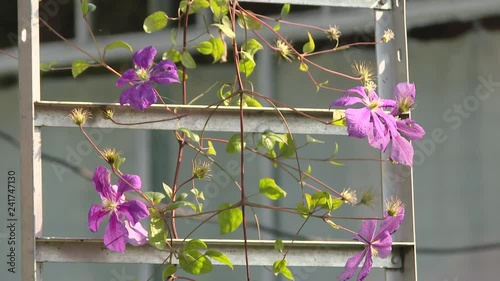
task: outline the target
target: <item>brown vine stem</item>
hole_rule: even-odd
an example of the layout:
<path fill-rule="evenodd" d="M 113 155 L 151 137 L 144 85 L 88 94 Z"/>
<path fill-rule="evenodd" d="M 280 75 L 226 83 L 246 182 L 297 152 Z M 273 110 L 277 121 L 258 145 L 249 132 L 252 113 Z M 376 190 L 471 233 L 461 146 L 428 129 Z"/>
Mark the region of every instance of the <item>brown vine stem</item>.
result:
<path fill-rule="evenodd" d="M 0 53 L 2 53 L 12 58 L 17 60 L 18 58 L 18 57 L 6 51 L 0 49 Z"/>
<path fill-rule="evenodd" d="M 247 281 L 251 281 L 251 277 L 249 261 L 248 244 L 247 230 L 246 209 L 244 204 L 246 200 L 245 189 L 245 177 L 244 154 L 245 149 L 244 144 L 244 121 L 243 98 L 244 93 L 243 92 L 244 88 L 242 79 L 239 67 L 239 58 L 238 47 L 235 36 L 232 40 L 232 44 L 233 48 L 236 76 L 239 88 L 238 90 L 240 102 L 239 110 L 240 112 L 240 143 L 241 147 L 240 156 L 240 168 L 241 190 L 241 200 L 242 206 L 241 206 L 243 221 L 243 237 L 244 241 L 245 255 L 246 273 Z M 236 7 L 239 6 L 237 0 L 234 0 L 230 12 L 232 27 L 232 29 L 235 33 L 236 29 L 236 15 L 237 11 Z"/>

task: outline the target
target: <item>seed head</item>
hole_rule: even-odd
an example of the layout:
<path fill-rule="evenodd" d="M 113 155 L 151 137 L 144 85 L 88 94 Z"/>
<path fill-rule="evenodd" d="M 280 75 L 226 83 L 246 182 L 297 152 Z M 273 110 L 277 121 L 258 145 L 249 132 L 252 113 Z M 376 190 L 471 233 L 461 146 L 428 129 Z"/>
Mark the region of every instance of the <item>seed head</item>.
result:
<path fill-rule="evenodd" d="M 207 162 L 200 162 L 196 163 L 193 170 L 194 176 L 195 178 L 200 179 L 207 179 L 207 180 L 211 178 L 211 173 L 210 175 L 211 169 L 211 163 Z"/>
<path fill-rule="evenodd" d="M 357 200 L 356 191 L 349 188 L 347 188 L 342 191 L 341 195 L 344 202 L 352 205 L 356 205 L 357 204 Z"/>
<path fill-rule="evenodd" d="M 328 39 L 332 40 L 333 41 L 338 41 L 341 35 L 341 32 L 335 24 L 332 28 L 332 26 L 326 31 Z"/>
<path fill-rule="evenodd" d="M 390 29 L 389 29 L 385 31 L 382 37 L 382 41 L 385 43 L 389 42 L 389 41 L 394 39 L 395 35 L 393 31 Z"/>
<path fill-rule="evenodd" d="M 91 118 L 91 114 L 88 110 L 81 108 L 74 108 L 69 115 L 69 117 L 76 125 L 80 126 L 84 124 L 87 120 L 89 118 Z"/>
<path fill-rule="evenodd" d="M 277 40 L 276 43 L 276 47 L 279 54 L 288 61 L 291 62 L 293 58 L 293 53 L 289 45 L 283 41 L 281 40 Z"/>
<path fill-rule="evenodd" d="M 363 85 L 367 85 L 371 80 L 372 82 L 373 74 L 373 69 L 371 63 L 363 62 L 354 62 L 354 65 L 352 65 L 352 69 L 355 75 L 362 79 L 361 80 L 361 81 Z"/>

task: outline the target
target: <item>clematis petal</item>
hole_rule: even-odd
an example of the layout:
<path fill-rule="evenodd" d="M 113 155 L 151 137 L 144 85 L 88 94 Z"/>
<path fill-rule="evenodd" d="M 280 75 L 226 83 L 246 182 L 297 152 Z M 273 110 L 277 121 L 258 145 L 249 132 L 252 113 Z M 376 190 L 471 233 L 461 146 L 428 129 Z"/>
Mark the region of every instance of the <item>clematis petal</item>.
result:
<path fill-rule="evenodd" d="M 359 230 L 357 235 L 355 235 L 353 239 L 367 244 L 371 243 L 375 235 L 377 224 L 377 220 L 363 220 L 362 223 L 360 230 Z"/>
<path fill-rule="evenodd" d="M 140 220 L 149 216 L 149 212 L 147 207 L 143 202 L 136 200 L 132 200 L 127 202 L 126 202 L 118 206 L 117 210 L 119 214 L 125 216 L 127 220 L 128 220 L 133 224 L 137 224 Z"/>
<path fill-rule="evenodd" d="M 125 228 L 127 229 L 128 233 L 128 243 L 134 246 L 144 245 L 147 241 L 148 233 L 143 227 L 140 223 L 134 224 L 136 225 L 131 225 L 129 221 L 125 221 Z"/>
<path fill-rule="evenodd" d="M 404 220 L 405 210 L 404 208 L 401 208 L 397 216 L 390 216 L 386 215 L 384 219 L 382 221 L 380 227 L 381 232 L 384 231 L 388 231 L 390 235 L 391 234 L 395 233 L 399 228 L 399 227 L 403 221 Z"/>
<path fill-rule="evenodd" d="M 120 87 L 131 82 L 138 81 L 140 80 L 135 70 L 133 69 L 127 69 L 118 80 L 116 83 L 116 87 Z"/>
<path fill-rule="evenodd" d="M 365 260 L 363 265 L 359 272 L 357 277 L 357 281 L 361 281 L 365 279 L 371 271 L 371 269 L 373 265 L 373 255 L 371 247 L 368 247 L 368 251 L 367 251 Z"/>
<path fill-rule="evenodd" d="M 376 250 L 377 248 L 378 256 L 381 258 L 386 258 L 391 253 L 392 249 L 392 238 L 388 231 L 383 231 L 377 235 L 377 241 L 373 242 L 372 245 Z"/>
<path fill-rule="evenodd" d="M 117 190 L 116 194 L 115 201 L 118 201 L 120 199 L 124 192 L 136 190 L 140 190 L 142 185 L 141 179 L 139 176 L 130 174 L 125 174 L 121 177 L 126 181 L 124 181 L 121 179 L 118 180 L 117 185 Z"/>
<path fill-rule="evenodd" d="M 128 231 L 119 219 L 116 213 L 112 212 L 110 218 L 110 219 L 104 233 L 104 243 L 107 248 L 113 251 L 120 252 L 124 252 L 125 250 L 126 244 L 128 240 Z"/>
<path fill-rule="evenodd" d="M 129 88 L 124 90 L 120 98 L 120 105 L 129 104 L 133 108 L 137 110 L 142 111 L 149 106 L 157 101 L 157 97 L 152 86 L 147 83 L 138 84 L 134 85 Z"/>
<path fill-rule="evenodd" d="M 397 130 L 401 133 L 401 135 L 410 140 L 414 141 L 422 139 L 424 137 L 425 133 L 424 129 L 419 125 L 415 123 L 415 121 L 411 119 L 405 119 L 403 120 L 398 120 L 396 123 L 397 126 Z"/>
<path fill-rule="evenodd" d="M 357 269 L 363 258 L 367 253 L 368 251 L 368 247 L 361 252 L 355 255 L 348 259 L 344 268 L 344 271 L 338 276 L 338 280 L 340 281 L 344 281 L 349 279 L 353 276 Z"/>
<path fill-rule="evenodd" d="M 396 85 L 394 92 L 394 100 L 396 100 L 396 101 L 408 98 L 410 99 L 411 103 L 413 103 L 416 95 L 416 92 L 415 83 L 401 82 Z"/>
<path fill-rule="evenodd" d="M 103 206 L 95 204 L 93 204 L 89 210 L 88 217 L 88 226 L 89 230 L 93 232 L 97 232 L 101 223 L 108 214 L 110 212 L 103 208 Z"/>
<path fill-rule="evenodd" d="M 381 103 L 380 107 L 385 107 L 383 108 L 391 107 L 391 108 L 396 106 L 397 105 L 396 101 L 389 99 L 380 99 Z"/>
<path fill-rule="evenodd" d="M 177 83 L 179 82 L 179 78 L 177 70 L 177 68 L 173 62 L 165 60 L 164 60 L 154 67 L 150 79 L 153 82 L 164 85 L 168 85 L 173 83 Z"/>
<path fill-rule="evenodd" d="M 157 53 L 157 50 L 152 46 L 148 46 L 134 53 L 133 58 L 134 64 L 135 64 L 137 68 L 148 69 L 150 68 Z"/>
<path fill-rule="evenodd" d="M 101 196 L 101 197 L 108 198 L 109 200 L 111 184 L 110 183 L 110 171 L 106 168 L 103 166 L 98 166 L 95 171 L 93 175 L 93 183 L 96 190 Z"/>
<path fill-rule="evenodd" d="M 335 106 L 347 106 L 359 103 L 363 103 L 364 105 L 364 102 L 361 98 L 357 97 L 353 97 L 347 96 L 345 97 L 341 97 L 335 100 L 329 105 L 329 109 L 330 109 Z"/>
<path fill-rule="evenodd" d="M 396 161 L 397 162 L 408 166 L 412 166 L 413 162 L 413 158 L 414 152 L 413 148 L 409 141 L 404 138 L 398 133 L 397 135 L 392 134 L 392 141 L 391 156 L 392 160 Z"/>
<path fill-rule="evenodd" d="M 359 138 L 363 138 L 367 137 L 369 131 L 372 126 L 370 121 L 371 117 L 371 111 L 367 108 L 362 108 L 360 109 L 349 109 L 345 110 L 348 135 Z"/>

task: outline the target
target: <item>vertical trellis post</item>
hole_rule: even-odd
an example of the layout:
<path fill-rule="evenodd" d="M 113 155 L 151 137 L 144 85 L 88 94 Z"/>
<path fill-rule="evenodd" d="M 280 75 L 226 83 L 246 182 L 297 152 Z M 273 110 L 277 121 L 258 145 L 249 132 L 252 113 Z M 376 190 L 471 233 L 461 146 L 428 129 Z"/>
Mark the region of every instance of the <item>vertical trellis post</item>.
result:
<path fill-rule="evenodd" d="M 376 40 L 380 40 L 386 30 L 391 29 L 395 34 L 395 39 L 388 44 L 381 44 L 377 45 L 376 50 L 378 77 L 378 92 L 382 98 L 392 98 L 394 88 L 397 83 L 408 81 L 409 77 L 408 68 L 408 58 L 406 26 L 406 0 L 394 0 L 392 4 L 392 9 L 387 11 L 375 11 L 375 34 Z M 382 188 L 383 198 L 387 199 L 392 195 L 396 196 L 401 199 L 406 205 L 406 218 L 402 226 L 398 232 L 394 234 L 393 239 L 398 242 L 407 242 L 410 248 L 401 253 L 404 270 L 386 270 L 386 281 L 408 281 L 417 280 L 415 248 L 413 192 L 413 180 L 412 169 L 401 165 L 395 165 L 391 163 L 381 163 L 382 177 Z"/>
<path fill-rule="evenodd" d="M 34 102 L 40 100 L 39 40 L 39 33 L 38 10 L 39 0 L 18 0 L 18 20 L 19 72 L 19 99 L 20 121 L 20 155 L 21 229 L 21 253 L 22 281 L 29 281 L 42 280 L 37 274 L 41 269 L 41 264 L 37 264 L 35 256 L 36 250 L 36 238 L 42 237 L 42 198 L 41 149 L 41 142 L 40 127 L 35 127 Z"/>

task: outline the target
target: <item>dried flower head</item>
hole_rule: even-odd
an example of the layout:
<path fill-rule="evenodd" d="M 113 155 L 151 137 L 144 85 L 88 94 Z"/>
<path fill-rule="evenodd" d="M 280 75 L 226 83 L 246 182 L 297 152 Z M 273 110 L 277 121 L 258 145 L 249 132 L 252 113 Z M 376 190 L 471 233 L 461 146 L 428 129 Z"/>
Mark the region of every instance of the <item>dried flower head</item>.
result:
<path fill-rule="evenodd" d="M 341 31 L 339 29 L 335 24 L 332 28 L 332 26 L 326 31 L 328 39 L 332 40 L 333 41 L 338 41 L 341 35 Z"/>
<path fill-rule="evenodd" d="M 201 161 L 196 163 L 193 170 L 194 176 L 195 178 L 200 179 L 210 179 L 211 177 L 211 173 L 210 175 L 211 169 L 211 163 L 207 162 L 203 162 Z"/>
<path fill-rule="evenodd" d="M 343 201 L 352 205 L 356 205 L 357 204 L 357 200 L 356 191 L 349 188 L 345 189 L 344 189 L 341 194 Z"/>
<path fill-rule="evenodd" d="M 354 74 L 360 78 L 363 85 L 367 85 L 371 80 L 372 82 L 373 74 L 374 74 L 372 64 L 369 62 L 355 62 L 352 66 L 352 71 L 353 69 Z"/>
<path fill-rule="evenodd" d="M 385 31 L 382 37 L 382 41 L 386 43 L 390 41 L 391 40 L 393 40 L 395 36 L 394 32 L 390 29 L 389 29 Z"/>
<path fill-rule="evenodd" d="M 288 61 L 291 62 L 293 58 L 293 53 L 290 46 L 285 42 L 281 40 L 277 40 L 276 43 L 276 47 L 279 54 Z"/>
<path fill-rule="evenodd" d="M 89 118 L 91 118 L 91 114 L 88 110 L 81 108 L 74 108 L 69 115 L 69 117 L 76 125 L 80 126 L 84 124 L 87 120 Z"/>
<path fill-rule="evenodd" d="M 404 203 L 399 199 L 391 196 L 389 199 L 386 199 L 385 204 L 385 206 L 387 213 L 388 216 L 396 216 L 401 215 L 404 211 Z"/>
<path fill-rule="evenodd" d="M 103 157 L 106 162 L 113 166 L 117 168 L 125 161 L 125 158 L 121 157 L 121 152 L 120 152 L 113 148 L 105 148 L 103 152 Z"/>
<path fill-rule="evenodd" d="M 368 190 L 363 192 L 361 198 L 361 199 L 359 202 L 359 204 L 362 204 L 368 206 L 372 205 L 374 201 L 374 197 L 375 197 L 371 188 Z"/>
<path fill-rule="evenodd" d="M 111 108 L 104 108 L 100 110 L 101 116 L 103 119 L 108 120 L 112 119 L 114 114 L 114 110 Z"/>

